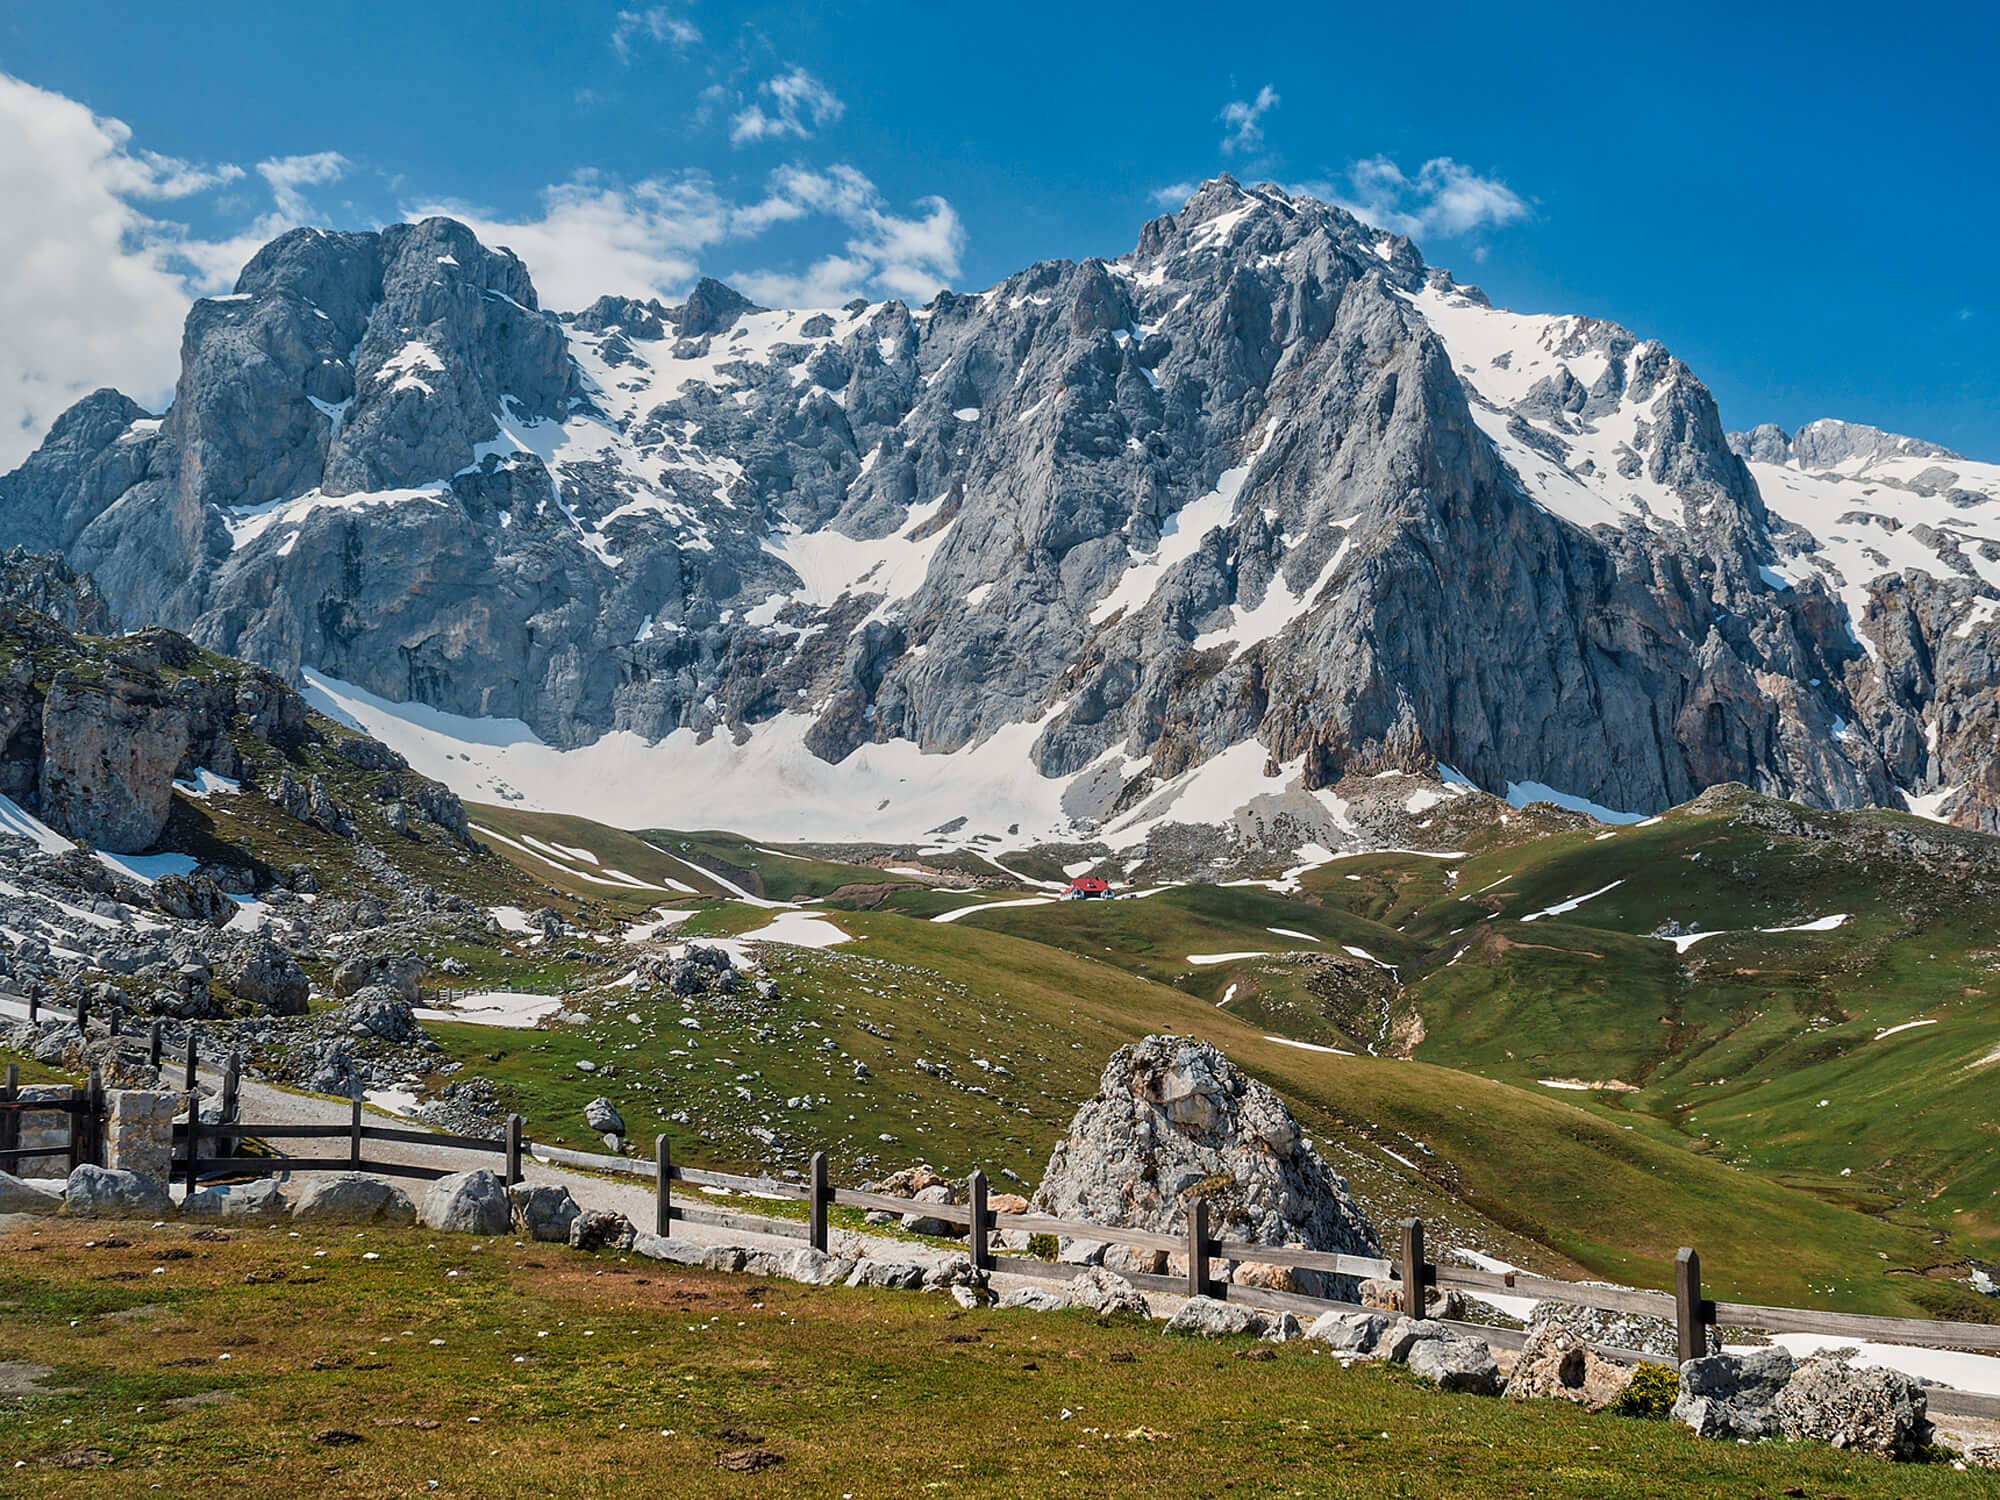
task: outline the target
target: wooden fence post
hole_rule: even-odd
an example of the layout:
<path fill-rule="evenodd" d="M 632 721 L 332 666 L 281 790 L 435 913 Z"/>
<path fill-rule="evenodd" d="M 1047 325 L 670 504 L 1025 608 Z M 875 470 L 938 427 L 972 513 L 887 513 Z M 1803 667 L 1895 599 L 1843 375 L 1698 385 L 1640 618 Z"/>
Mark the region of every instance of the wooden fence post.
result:
<path fill-rule="evenodd" d="M 38 1024 L 39 1017 L 40 999 L 38 994 L 31 993 L 28 998 L 28 1019 L 31 1025 Z"/>
<path fill-rule="evenodd" d="M 983 1170 L 974 1170 L 969 1183 L 969 1199 L 972 1218 L 969 1235 L 970 1257 L 974 1271 L 990 1271 L 993 1267 L 993 1259 L 989 1245 L 988 1226 L 988 1180 Z"/>
<path fill-rule="evenodd" d="M 149 1028 L 148 1037 L 149 1062 L 151 1067 L 157 1070 L 161 1067 L 163 1055 L 163 1029 L 161 1021 L 154 1021 Z"/>
<path fill-rule="evenodd" d="M 76 1023 L 80 1032 L 87 1032 L 88 1010 L 88 996 L 87 992 L 80 991 L 77 995 L 74 1011 Z"/>
<path fill-rule="evenodd" d="M 69 1141 L 69 1166 L 72 1171 L 84 1163 L 84 1134 L 86 1121 L 87 1103 L 86 1091 L 80 1087 L 72 1086 L 70 1090 L 71 1103 Z"/>
<path fill-rule="evenodd" d="M 671 1206 L 671 1151 L 669 1139 L 664 1133 L 656 1138 L 656 1234 L 664 1238 L 670 1234 Z"/>
<path fill-rule="evenodd" d="M 509 1114 L 506 1124 L 506 1142 L 505 1181 L 509 1187 L 522 1181 L 522 1117 L 517 1114 Z"/>
<path fill-rule="evenodd" d="M 823 1253 L 827 1251 L 829 1242 L 828 1215 L 830 1200 L 828 1165 L 825 1152 L 817 1152 L 811 1157 L 809 1179 L 809 1242 L 813 1248 Z"/>
<path fill-rule="evenodd" d="M 1693 1248 L 1683 1247 L 1678 1250 L 1675 1261 L 1675 1290 L 1678 1357 L 1682 1363 L 1706 1355 L 1707 1349 L 1702 1303 L 1699 1256 Z"/>
<path fill-rule="evenodd" d="M 1414 1319 L 1424 1318 L 1426 1307 L 1424 1293 L 1425 1280 L 1424 1229 L 1420 1219 L 1411 1218 L 1401 1221 L 1402 1247 L 1401 1266 L 1404 1291 L 1404 1313 Z"/>
<path fill-rule="evenodd" d="M 1191 1297 L 1208 1295 L 1207 1261 L 1209 1239 L 1208 1226 L 1208 1204 L 1206 1198 L 1194 1198 L 1188 1206 L 1186 1261 L 1186 1295 Z"/>
<path fill-rule="evenodd" d="M 106 1131 L 105 1124 L 106 1104 L 105 1093 L 100 1069 L 94 1066 L 89 1070 L 86 1103 L 89 1129 L 88 1160 L 99 1166 L 106 1165 L 105 1159 Z"/>
<path fill-rule="evenodd" d="M 186 1194 L 190 1196 L 198 1190 L 198 1165 L 201 1124 L 200 1116 L 201 1102 L 199 1091 L 191 1088 L 187 1093 L 188 1123 L 187 1127 L 185 1172 Z"/>
<path fill-rule="evenodd" d="M 359 1170 L 362 1163 L 362 1111 L 363 1103 L 361 1095 L 357 1092 L 351 1098 L 350 1141 L 350 1165 L 352 1169 Z"/>
<path fill-rule="evenodd" d="M 10 1109 L 0 1113 L 0 1151 L 18 1150 L 20 1143 L 20 1114 Z M 4 1085 L 0 1085 L 0 1099 L 10 1105 L 19 1099 L 19 1069 L 17 1064 L 9 1063 L 5 1067 Z M 10 1157 L 4 1170 L 17 1172 L 21 1164 Z"/>

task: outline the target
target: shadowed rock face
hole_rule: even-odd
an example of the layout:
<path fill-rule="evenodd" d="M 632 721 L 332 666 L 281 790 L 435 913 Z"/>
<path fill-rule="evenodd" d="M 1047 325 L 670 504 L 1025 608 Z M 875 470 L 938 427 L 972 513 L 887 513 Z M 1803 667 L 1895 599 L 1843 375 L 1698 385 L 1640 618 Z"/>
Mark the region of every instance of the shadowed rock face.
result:
<path fill-rule="evenodd" d="M 1661 346 L 1597 319 L 1505 319 L 1398 240 L 1324 204 L 1221 177 L 1151 224 L 1119 261 L 1042 262 L 977 295 L 781 314 L 704 280 L 681 306 L 606 297 L 566 320 L 539 310 L 525 267 L 448 219 L 354 235 L 295 230 L 258 252 L 229 296 L 195 305 L 173 406 L 157 420 L 112 391 L 81 401 L 0 489 L 0 539 L 57 547 L 95 574 L 116 610 L 289 673 L 307 665 L 391 699 L 524 720 L 552 744 L 572 747 L 615 729 L 758 735 L 783 715 L 827 761 L 897 737 L 949 752 L 1031 720 L 1035 770 L 1093 779 L 1072 804 L 1082 822 L 1251 737 L 1315 788 L 1356 770 L 1455 768 L 1485 786 L 1536 781 L 1616 807 L 1651 812 L 1724 780 L 1831 807 L 1900 802 L 1901 791 L 1957 787 L 1956 820 L 1996 827 L 1992 623 L 1966 611 L 1993 590 L 1977 568 L 1867 584 L 1866 621 L 1827 574 L 1772 581 L 1806 534 L 1769 508 L 1749 465 L 1959 464 L 1946 450 L 1838 422 L 1727 437 L 1706 388 Z"/>

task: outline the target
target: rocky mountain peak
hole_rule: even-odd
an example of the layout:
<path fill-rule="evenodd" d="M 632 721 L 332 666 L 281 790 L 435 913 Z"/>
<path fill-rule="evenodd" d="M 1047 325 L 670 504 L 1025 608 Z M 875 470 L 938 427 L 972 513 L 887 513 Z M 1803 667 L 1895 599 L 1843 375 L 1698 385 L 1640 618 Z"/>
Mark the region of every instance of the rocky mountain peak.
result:
<path fill-rule="evenodd" d="M 1841 423 L 1732 441 L 1700 379 L 1661 345 L 1599 318 L 1515 314 L 1425 263 L 1413 245 L 1309 197 L 1221 176 L 1145 227 L 1124 257 L 1035 263 L 984 291 L 834 308 L 767 309 L 708 279 L 677 306 L 607 296 L 564 320 L 542 311 L 521 262 L 444 218 L 358 235 L 295 230 L 258 252 L 229 296 L 196 304 L 177 397 L 162 423 L 106 392 L 82 402 L 0 490 L 0 535 L 63 549 L 126 618 L 171 622 L 206 644 L 448 714 L 523 720 L 549 744 L 579 749 L 616 730 L 702 755 L 713 740 L 777 759 L 915 834 L 968 816 L 953 768 L 989 764 L 994 838 L 1087 834 L 1137 843 L 1177 819 L 1336 846 L 1360 836 L 1331 788 L 1353 774 L 1444 767 L 1493 789 L 1538 783 L 1617 810 L 1653 811 L 1723 779 L 1834 806 L 1889 802 L 1972 768 L 1921 754 L 1938 678 L 1875 709 L 1880 578 L 1909 563 L 1914 528 L 1846 542 L 1835 511 L 1775 494 L 1771 452 L 1870 467 L 1940 509 L 1920 543 L 1938 570 L 1937 623 L 1984 642 L 1987 558 L 1948 522 L 1986 495 L 1977 465 Z M 919 758 L 878 792 L 867 749 Z M 1260 774 L 1201 793 L 1240 760 Z"/>

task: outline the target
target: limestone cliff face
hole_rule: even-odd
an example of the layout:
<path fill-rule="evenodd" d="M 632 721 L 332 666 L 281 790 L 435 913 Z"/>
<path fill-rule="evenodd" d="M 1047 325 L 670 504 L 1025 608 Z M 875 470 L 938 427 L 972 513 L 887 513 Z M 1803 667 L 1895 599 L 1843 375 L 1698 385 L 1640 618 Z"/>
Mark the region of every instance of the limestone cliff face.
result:
<path fill-rule="evenodd" d="M 304 700 L 278 676 L 266 668 L 206 656 L 186 636 L 161 627 L 109 638 L 73 633 L 47 614 L 0 604 L 0 793 L 66 836 L 108 853 L 140 853 L 158 843 L 171 815 L 175 784 L 195 785 L 200 772 L 251 783 L 295 817 L 327 826 L 326 812 L 281 769 L 266 773 L 257 762 L 269 751 L 293 752 L 315 735 Z M 374 741 L 357 735 L 329 747 L 333 756 L 376 775 L 372 795 L 431 826 L 461 846 L 470 843 L 464 806 L 446 787 L 411 772 L 401 757 Z M 57 556 L 0 558 L 0 601 L 63 577 L 65 570 Z M 93 602 L 87 580 L 70 577 L 71 593 Z M 299 793 L 299 807 L 287 806 L 286 785 Z"/>
<path fill-rule="evenodd" d="M 196 305 L 173 406 L 156 419 L 109 391 L 80 402 L 0 490 L 0 540 L 62 548 L 129 622 L 157 620 L 288 675 L 308 666 L 390 700 L 526 721 L 549 743 L 576 747 L 607 732 L 790 735 L 830 763 L 890 740 L 955 753 L 1025 723 L 1033 771 L 1069 781 L 1064 812 L 1086 831 L 1231 747 L 1253 741 L 1308 792 L 1360 771 L 1449 768 L 1489 788 L 1532 782 L 1644 813 L 1723 781 L 1839 808 L 1935 795 L 1949 817 L 1992 827 L 2000 789 L 1990 713 L 2000 554 L 1954 522 L 2000 501 L 2000 475 L 1919 442 L 1836 423 L 1728 437 L 1700 380 L 1661 346 L 1599 319 L 1515 316 L 1423 262 L 1415 247 L 1318 202 L 1221 178 L 1145 229 L 1119 260 L 1039 263 L 980 293 L 821 310 L 767 311 L 708 281 L 678 307 L 609 297 L 562 319 L 541 310 L 522 265 L 447 219 L 360 235 L 293 231 L 257 254 L 232 295 Z M 1942 510 L 1916 527 L 1885 513 L 1874 541 L 1841 529 L 1864 484 Z"/>

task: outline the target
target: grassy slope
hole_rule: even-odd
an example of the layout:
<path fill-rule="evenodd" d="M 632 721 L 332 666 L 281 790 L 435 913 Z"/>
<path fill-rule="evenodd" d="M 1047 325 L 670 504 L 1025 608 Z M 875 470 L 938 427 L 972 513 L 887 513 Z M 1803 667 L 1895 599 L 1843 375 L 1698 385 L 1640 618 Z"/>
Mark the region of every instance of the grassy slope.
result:
<path fill-rule="evenodd" d="M 1438 1393 L 1379 1365 L 1344 1369 L 1296 1344 L 1253 1366 L 1237 1358 L 1247 1344 L 1170 1342 L 1153 1327 L 1068 1314 L 962 1312 L 934 1295 L 818 1289 L 415 1231 L 238 1231 L 225 1243 L 189 1240 L 186 1228 L 122 1228 L 131 1248 L 82 1249 L 104 1229 L 60 1224 L 0 1231 L 9 1356 L 53 1368 L 45 1393 L 11 1404 L 3 1427 L 12 1494 L 75 1497 L 175 1494 L 707 1495 L 812 1496 L 930 1491 L 1025 1497 L 1146 1493 L 1440 1497 L 1721 1495 L 1968 1496 L 1990 1492 L 1990 1480 L 1943 1466 L 1898 1467 L 1817 1447 L 1700 1442 L 1675 1425 Z M 719 1469 L 721 1455 L 756 1448 L 780 1455 L 777 1466 L 749 1474 Z M 111 1462 L 61 1468 L 59 1456 L 96 1451 Z M 313 1436 L 337 1427 L 359 1440 L 334 1447 Z"/>
<path fill-rule="evenodd" d="M 843 1176 L 913 1159 L 1033 1181 L 1114 1047 L 1152 1030 L 1205 1036 L 1282 1092 L 1383 1224 L 1412 1211 L 1459 1226 L 1475 1240 L 1530 1262 L 1667 1286 L 1677 1245 L 1699 1244 L 1713 1284 L 1748 1300 L 1915 1313 L 1909 1282 L 1881 1271 L 1928 1261 L 1923 1236 L 1691 1152 L 1668 1128 L 1444 1068 L 1379 1058 L 1337 1056 L 1284 1045 L 1225 1009 L 1103 962 L 964 922 L 941 926 L 886 914 L 841 914 L 836 920 L 862 940 L 841 951 L 773 950 L 783 997 L 771 1015 L 732 1022 L 704 1010 L 698 1048 L 686 1058 L 662 1058 L 662 1048 L 682 1043 L 679 1005 L 612 992 L 581 1029 L 545 1034 L 438 1031 L 477 1070 L 502 1083 L 542 1138 L 584 1143 L 582 1104 L 609 1090 L 638 1141 L 667 1129 L 690 1160 L 747 1165 L 829 1149 Z M 775 1146 L 747 1133 L 771 1101 L 811 1091 L 832 1101 L 807 1113 L 780 1115 Z M 814 1050 L 825 1037 L 872 1070 L 858 1083 L 846 1059 Z M 949 1079 L 916 1069 L 917 1058 L 950 1066 Z M 975 1056 L 1008 1069 L 1004 1078 L 978 1068 Z M 579 1057 L 599 1063 L 596 1073 L 575 1071 Z"/>

